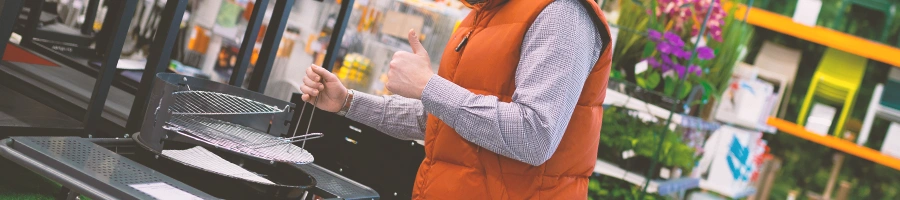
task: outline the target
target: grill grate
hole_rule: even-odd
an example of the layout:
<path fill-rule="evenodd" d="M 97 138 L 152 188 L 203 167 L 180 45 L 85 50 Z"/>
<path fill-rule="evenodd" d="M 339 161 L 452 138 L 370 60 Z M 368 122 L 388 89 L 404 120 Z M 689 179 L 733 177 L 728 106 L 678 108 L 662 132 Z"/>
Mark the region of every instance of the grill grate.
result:
<path fill-rule="evenodd" d="M 181 91 L 172 93 L 175 99 L 175 103 L 169 109 L 176 115 L 212 115 L 235 114 L 260 114 L 284 112 L 284 110 L 279 108 L 246 98 L 221 93 L 206 91 Z"/>
<path fill-rule="evenodd" d="M 263 132 L 247 127 L 219 120 L 206 117 L 190 115 L 173 115 L 163 128 L 214 146 L 238 153 L 273 161 L 289 163 L 304 164 L 311 163 L 314 159 L 310 153 L 302 148 L 292 144 L 289 140 L 269 135 Z"/>

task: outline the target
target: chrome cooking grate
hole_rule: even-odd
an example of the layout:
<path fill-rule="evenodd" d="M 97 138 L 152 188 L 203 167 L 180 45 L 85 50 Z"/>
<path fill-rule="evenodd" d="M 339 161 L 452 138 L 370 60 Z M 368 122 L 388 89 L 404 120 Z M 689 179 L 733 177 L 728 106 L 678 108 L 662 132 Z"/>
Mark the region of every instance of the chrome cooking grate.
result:
<path fill-rule="evenodd" d="M 174 115 L 212 115 L 235 114 L 259 114 L 285 112 L 279 108 L 246 98 L 221 93 L 206 91 L 180 91 L 178 92 L 172 92 L 176 102 L 169 108 Z"/>
<path fill-rule="evenodd" d="M 251 128 L 219 120 L 206 117 L 190 115 L 173 115 L 163 128 L 214 146 L 238 153 L 273 161 L 289 163 L 305 164 L 313 162 L 314 158 L 310 153 L 302 148 L 291 143 L 321 137 L 321 134 L 316 134 L 304 135 L 302 140 L 292 140 L 298 137 L 286 138 L 276 137 Z"/>

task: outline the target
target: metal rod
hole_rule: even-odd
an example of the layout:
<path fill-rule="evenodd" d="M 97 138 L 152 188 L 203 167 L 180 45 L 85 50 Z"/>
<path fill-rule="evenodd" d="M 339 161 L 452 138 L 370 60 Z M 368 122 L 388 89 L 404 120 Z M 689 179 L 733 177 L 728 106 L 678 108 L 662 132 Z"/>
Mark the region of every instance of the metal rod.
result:
<path fill-rule="evenodd" d="M 139 131 L 143 122 L 145 112 L 149 99 L 152 88 L 152 83 L 157 73 L 165 72 L 166 71 L 179 30 L 183 15 L 185 12 L 188 0 L 168 0 L 166 4 L 161 16 L 161 18 L 153 40 L 151 43 L 150 51 L 145 68 L 138 86 L 138 91 L 135 96 L 126 126 L 126 132 L 133 133 Z"/>
<path fill-rule="evenodd" d="M 254 68 L 249 87 L 249 90 L 255 91 L 260 93 L 264 93 L 268 80 L 283 34 L 285 30 L 287 21 L 290 14 L 290 10 L 293 6 L 296 0 L 278 0 L 275 5 L 273 13 L 262 44 L 257 62 Z"/>
<path fill-rule="evenodd" d="M 316 110 L 318 101 L 320 99 L 319 96 L 316 96 L 316 100 L 314 102 L 313 106 L 313 110 L 311 110 L 311 114 L 309 119 L 308 122 L 307 128 L 305 134 L 309 135 L 309 131 L 311 127 L 311 124 L 314 118 L 314 114 Z M 301 146 L 301 148 L 305 148 L 305 140 L 304 140 Z"/>
<path fill-rule="evenodd" d="M 233 70 L 229 83 L 231 86 L 242 87 L 253 51 L 262 23 L 269 1 L 270 0 L 256 0 L 243 38 L 237 58 L 237 62 Z"/>
<path fill-rule="evenodd" d="M 0 6 L 3 10 L 0 10 L 0 38 L 4 38 L 6 39 L 10 38 L 12 32 L 15 26 L 15 23 L 21 9 L 22 0 L 5 0 Z M 4 54 L 5 48 L 8 42 L 4 41 L 0 41 L 3 44 L 0 44 L 0 58 L 2 58 Z"/>
<path fill-rule="evenodd" d="M 87 9 L 85 16 L 84 22 L 81 27 L 81 33 L 84 34 L 93 34 L 93 28 L 96 18 L 99 6 L 99 1 L 101 0 L 90 0 L 88 4 Z"/>
<path fill-rule="evenodd" d="M 321 133 L 312 133 L 310 134 L 302 135 L 289 138 L 285 138 L 283 139 L 290 143 L 291 143 L 308 140 L 315 139 L 322 137 L 324 135 Z"/>
<path fill-rule="evenodd" d="M 84 135 L 93 135 L 100 123 L 103 119 L 101 115 L 104 109 L 108 94 L 116 71 L 116 67 L 123 47 L 127 32 L 137 5 L 137 0 L 127 0 L 117 3 L 123 3 L 122 10 L 123 15 L 118 18 L 112 18 L 106 20 L 117 20 L 113 27 L 114 32 L 113 37 L 109 38 L 109 47 L 105 53 L 105 57 L 99 75 L 96 80 L 88 107 L 83 121 L 84 125 Z"/>
<path fill-rule="evenodd" d="M 301 120 L 303 114 L 308 103 L 304 102 L 303 101 L 303 106 L 301 110 L 301 111 L 298 116 L 299 116 L 297 120 L 296 121 L 292 136 L 292 137 L 296 136 L 297 130 L 298 129 L 299 129 L 300 120 Z"/>
<path fill-rule="evenodd" d="M 309 134 L 288 138 L 283 138 L 283 140 L 279 141 L 274 141 L 259 143 L 251 145 L 250 146 L 254 147 L 254 149 L 264 148 L 283 144 L 289 144 L 309 140 L 316 139 L 320 138 L 324 136 L 322 133 L 313 133 Z M 258 146 L 260 145 L 265 145 L 263 146 Z"/>

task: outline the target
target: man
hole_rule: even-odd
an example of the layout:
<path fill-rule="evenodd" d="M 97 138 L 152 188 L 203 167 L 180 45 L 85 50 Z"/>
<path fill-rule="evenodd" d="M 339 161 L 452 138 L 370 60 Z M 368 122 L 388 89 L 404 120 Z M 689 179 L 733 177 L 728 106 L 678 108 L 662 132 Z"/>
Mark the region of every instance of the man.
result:
<path fill-rule="evenodd" d="M 319 97 L 318 107 L 373 127 L 394 137 L 408 140 L 419 139 L 425 141 L 426 157 L 419 168 L 413 194 L 414 199 L 586 199 L 588 179 L 592 172 L 596 158 L 602 114 L 602 103 L 609 74 L 611 55 L 608 28 L 605 18 L 593 0 L 465 0 L 465 4 L 473 9 L 454 34 L 444 51 L 437 76 L 431 69 L 428 55 L 412 30 L 407 37 L 414 52 L 397 52 L 390 63 L 387 87 L 395 96 L 376 96 L 345 89 L 336 76 L 317 66 L 309 67 L 302 88 L 304 102 Z"/>

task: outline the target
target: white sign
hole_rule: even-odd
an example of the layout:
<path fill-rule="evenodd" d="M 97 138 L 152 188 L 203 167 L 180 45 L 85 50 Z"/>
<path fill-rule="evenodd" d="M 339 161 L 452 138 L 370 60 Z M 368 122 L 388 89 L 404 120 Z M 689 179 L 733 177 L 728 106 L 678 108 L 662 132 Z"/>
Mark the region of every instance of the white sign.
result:
<path fill-rule="evenodd" d="M 822 0 L 798 0 L 795 11 L 793 17 L 793 21 L 808 26 L 816 26 L 817 19 L 822 7 Z"/>
<path fill-rule="evenodd" d="M 174 200 L 202 200 L 202 198 L 198 197 L 174 187 L 168 184 L 160 182 L 153 183 L 149 183 L 135 184 L 128 185 L 146 194 L 151 196 L 156 199 L 165 200 L 171 199 Z"/>
<path fill-rule="evenodd" d="M 734 198 L 738 198 L 753 191 L 752 184 L 759 167 L 758 159 L 765 151 L 765 142 L 761 140 L 762 132 L 749 131 L 725 125 L 712 134 L 704 145 L 703 150 L 704 154 L 694 171 L 692 176 L 701 178 L 701 188 Z"/>
<path fill-rule="evenodd" d="M 893 122 L 890 126 L 881 148 L 882 153 L 895 157 L 900 158 L 900 123 Z"/>

